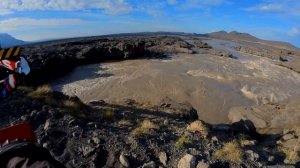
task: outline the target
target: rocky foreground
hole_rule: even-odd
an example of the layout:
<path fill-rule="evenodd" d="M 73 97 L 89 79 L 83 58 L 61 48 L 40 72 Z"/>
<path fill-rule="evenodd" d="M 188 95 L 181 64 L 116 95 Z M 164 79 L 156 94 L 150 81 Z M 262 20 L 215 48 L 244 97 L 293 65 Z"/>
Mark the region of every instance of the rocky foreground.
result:
<path fill-rule="evenodd" d="M 86 105 L 82 103 L 75 97 L 69 97 L 57 92 L 52 92 L 49 86 L 42 86 L 35 89 L 27 87 L 20 87 L 12 96 L 0 102 L 1 116 L 1 127 L 26 121 L 32 123 L 40 144 L 51 151 L 54 156 L 68 167 L 151 167 L 174 167 L 185 168 L 198 166 L 198 168 L 211 167 L 277 167 L 273 165 L 294 165 L 299 166 L 300 136 L 300 129 L 284 130 L 283 134 L 273 135 L 262 135 L 257 133 L 255 128 L 250 121 L 240 121 L 231 125 L 210 125 L 198 119 L 197 111 L 188 104 L 175 102 L 169 99 L 165 99 L 160 106 L 151 107 L 143 104 L 139 104 L 132 100 L 124 100 L 124 104 L 112 105 L 100 100 L 91 102 Z"/>

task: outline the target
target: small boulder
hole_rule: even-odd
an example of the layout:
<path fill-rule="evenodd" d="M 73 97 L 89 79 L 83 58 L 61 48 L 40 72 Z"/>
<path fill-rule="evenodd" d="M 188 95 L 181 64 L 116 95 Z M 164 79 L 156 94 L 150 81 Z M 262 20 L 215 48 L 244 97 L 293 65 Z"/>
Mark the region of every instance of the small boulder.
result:
<path fill-rule="evenodd" d="M 45 122 L 44 127 L 44 131 L 47 131 L 50 127 L 51 123 L 50 119 L 49 119 Z"/>
<path fill-rule="evenodd" d="M 257 161 L 259 159 L 259 155 L 253 151 L 252 150 L 248 150 L 244 153 L 246 153 L 249 159 L 253 161 Z"/>
<path fill-rule="evenodd" d="M 159 157 L 160 162 L 165 166 L 167 165 L 168 158 L 166 153 L 164 152 L 160 152 Z"/>
<path fill-rule="evenodd" d="M 218 143 L 219 141 L 219 139 L 215 136 L 214 135 L 211 139 L 212 142 L 214 143 Z"/>
<path fill-rule="evenodd" d="M 267 160 L 268 160 L 269 163 L 273 163 L 275 161 L 275 157 L 273 156 L 268 156 Z"/>
<path fill-rule="evenodd" d="M 233 123 L 232 126 L 234 130 L 235 131 L 239 133 L 243 133 L 252 136 L 250 137 L 254 137 L 257 138 L 261 136 L 257 133 L 256 128 L 252 121 L 248 120 L 243 120 L 243 119 L 238 122 Z"/>
<path fill-rule="evenodd" d="M 180 103 L 176 102 L 173 100 L 167 97 L 163 99 L 160 106 L 162 108 L 168 112 L 179 116 L 179 117 L 183 118 L 187 120 L 194 120 L 198 119 L 198 114 L 197 110 L 192 107 L 192 105 L 186 102 L 187 103 Z"/>
<path fill-rule="evenodd" d="M 217 131 L 227 132 L 231 131 L 231 127 L 229 125 L 223 124 L 215 124 L 217 125 L 212 125 L 212 130 Z"/>
<path fill-rule="evenodd" d="M 131 99 L 126 99 L 124 100 L 124 104 L 125 104 L 129 106 L 135 105 L 137 102 L 135 100 Z"/>
<path fill-rule="evenodd" d="M 106 102 L 103 100 L 93 100 L 89 102 L 88 101 L 88 105 L 95 106 L 101 106 L 106 105 Z"/>
<path fill-rule="evenodd" d="M 89 146 L 83 146 L 79 148 L 79 151 L 81 151 L 84 157 L 87 157 L 91 155 L 95 150 L 95 149 Z"/>
<path fill-rule="evenodd" d="M 119 160 L 122 166 L 127 167 L 125 168 L 130 168 L 130 164 L 128 160 L 124 154 L 122 153 L 119 158 Z"/>
<path fill-rule="evenodd" d="M 164 120 L 163 124 L 166 126 L 170 124 L 168 123 L 170 123 L 168 119 Z"/>
<path fill-rule="evenodd" d="M 101 143 L 101 140 L 97 137 L 92 137 L 92 141 L 97 145 Z"/>
<path fill-rule="evenodd" d="M 285 130 L 284 132 L 285 134 L 281 137 L 279 141 L 277 141 L 277 144 L 281 145 L 282 147 L 287 149 L 292 150 L 299 152 L 300 152 L 300 147 L 296 145 L 300 143 L 300 130 L 298 129 L 291 129 L 289 130 Z"/>
<path fill-rule="evenodd" d="M 289 59 L 285 56 L 281 56 L 280 55 L 279 60 L 283 62 L 287 62 L 288 60 Z"/>
<path fill-rule="evenodd" d="M 195 164 L 196 160 L 195 156 L 188 154 L 186 154 L 178 163 L 178 168 L 195 168 L 196 166 Z"/>
<path fill-rule="evenodd" d="M 289 133 L 287 134 L 285 134 L 282 138 L 282 140 L 287 141 L 295 138 L 295 136 L 293 134 Z"/>
<path fill-rule="evenodd" d="M 198 163 L 196 168 L 209 168 L 209 164 L 208 164 L 203 161 L 202 161 Z"/>
<path fill-rule="evenodd" d="M 154 161 L 150 161 L 152 162 L 145 163 L 142 167 L 143 168 L 156 168 L 156 165 Z"/>

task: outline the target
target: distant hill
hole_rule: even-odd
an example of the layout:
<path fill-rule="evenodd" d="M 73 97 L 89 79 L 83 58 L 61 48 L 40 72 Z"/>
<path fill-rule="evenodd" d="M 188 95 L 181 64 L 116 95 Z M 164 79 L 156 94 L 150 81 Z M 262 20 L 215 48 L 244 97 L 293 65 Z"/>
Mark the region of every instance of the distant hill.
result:
<path fill-rule="evenodd" d="M 246 33 L 242 33 L 235 31 L 230 32 L 222 31 L 218 31 L 220 32 L 215 32 L 206 34 L 208 37 L 220 39 L 235 41 L 240 42 L 249 42 L 256 43 L 264 45 L 273 46 L 275 46 L 279 48 L 291 49 L 295 50 L 299 50 L 300 49 L 291 44 L 287 42 L 271 41 L 267 40 L 263 40 L 251 35 L 251 34 Z"/>
<path fill-rule="evenodd" d="M 26 44 L 26 42 L 21 40 L 19 40 L 15 38 L 8 34 L 4 33 L 0 33 L 0 39 L 1 47 L 4 48 L 18 45 L 22 45 Z"/>
<path fill-rule="evenodd" d="M 222 39 L 231 40 L 242 40 L 246 41 L 257 42 L 261 40 L 261 39 L 255 37 L 247 33 L 242 33 L 234 31 L 232 32 L 227 33 L 226 31 L 218 31 L 220 32 L 215 32 L 207 34 L 209 37 Z"/>

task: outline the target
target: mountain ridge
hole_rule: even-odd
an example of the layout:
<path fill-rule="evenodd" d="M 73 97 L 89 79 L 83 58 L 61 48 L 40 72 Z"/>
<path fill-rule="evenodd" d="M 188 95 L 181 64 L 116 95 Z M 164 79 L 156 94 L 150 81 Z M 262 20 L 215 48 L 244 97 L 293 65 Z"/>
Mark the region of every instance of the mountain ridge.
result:
<path fill-rule="evenodd" d="M 223 31 L 219 31 L 217 32 L 207 33 L 206 35 L 209 37 L 214 38 L 227 40 L 241 42 L 249 42 L 261 44 L 271 46 L 275 46 L 281 48 L 287 49 L 300 50 L 299 48 L 288 42 L 279 41 L 267 40 L 261 39 L 254 36 L 248 33 L 244 33 L 235 31 L 229 32 Z"/>
<path fill-rule="evenodd" d="M 0 41 L 1 47 L 5 48 L 8 47 L 19 45 L 23 45 L 27 43 L 27 42 L 17 39 L 7 33 L 0 33 Z"/>

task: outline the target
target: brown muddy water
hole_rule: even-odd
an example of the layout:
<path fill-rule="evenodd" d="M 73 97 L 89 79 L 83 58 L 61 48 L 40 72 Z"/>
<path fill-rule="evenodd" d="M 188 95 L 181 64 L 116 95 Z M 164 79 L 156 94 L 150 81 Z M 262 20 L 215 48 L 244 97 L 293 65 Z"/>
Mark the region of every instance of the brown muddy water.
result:
<path fill-rule="evenodd" d="M 269 102 L 278 102 L 300 93 L 300 74 L 283 67 L 278 66 L 275 61 L 269 59 L 251 55 L 244 55 L 234 50 L 235 43 L 219 40 L 207 40 L 207 42 L 215 48 L 226 50 L 232 53 L 237 59 L 225 58 L 212 55 L 198 54 L 182 54 L 174 55 L 169 59 L 150 59 L 130 60 L 118 62 L 97 64 L 79 67 L 74 70 L 71 74 L 53 83 L 53 88 L 69 95 L 76 95 L 84 101 L 99 100 L 104 100 L 111 103 L 117 103 L 129 98 L 141 103 L 156 105 L 160 103 L 163 98 L 168 97 L 179 102 L 189 102 L 197 109 L 202 119 L 210 123 L 225 123 L 229 122 L 228 117 L 229 110 L 233 107 L 265 104 Z"/>

